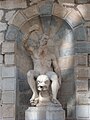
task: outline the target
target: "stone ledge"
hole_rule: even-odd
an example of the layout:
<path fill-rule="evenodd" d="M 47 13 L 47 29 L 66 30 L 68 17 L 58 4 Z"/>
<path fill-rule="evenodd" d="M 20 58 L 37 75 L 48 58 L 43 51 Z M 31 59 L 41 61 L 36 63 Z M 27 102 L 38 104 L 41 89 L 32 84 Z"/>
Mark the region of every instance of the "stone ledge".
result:
<path fill-rule="evenodd" d="M 24 0 L 3 0 L 5 1 L 0 1 L 0 8 L 3 9 L 14 9 L 17 8 L 15 9 L 20 8 L 26 8 L 27 6 L 26 1 Z"/>

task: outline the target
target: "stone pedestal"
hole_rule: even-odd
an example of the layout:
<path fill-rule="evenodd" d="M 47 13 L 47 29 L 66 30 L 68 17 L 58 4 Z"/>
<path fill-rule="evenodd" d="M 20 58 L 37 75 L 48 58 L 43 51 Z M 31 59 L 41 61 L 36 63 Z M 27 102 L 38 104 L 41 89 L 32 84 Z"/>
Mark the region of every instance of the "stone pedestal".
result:
<path fill-rule="evenodd" d="M 25 112 L 25 120 L 65 120 L 65 113 L 61 106 L 58 104 L 50 104 L 52 105 L 48 104 L 50 105 L 41 106 L 33 107 L 29 107 Z"/>

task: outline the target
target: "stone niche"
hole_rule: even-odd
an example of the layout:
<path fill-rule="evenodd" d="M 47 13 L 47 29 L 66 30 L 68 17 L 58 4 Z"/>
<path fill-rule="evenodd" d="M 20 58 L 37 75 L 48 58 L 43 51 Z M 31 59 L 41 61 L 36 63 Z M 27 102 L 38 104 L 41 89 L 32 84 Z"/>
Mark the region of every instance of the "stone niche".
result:
<path fill-rule="evenodd" d="M 60 101 L 63 107 L 66 111 L 66 117 L 69 116 L 74 118 L 75 102 L 75 98 L 74 91 L 75 93 L 74 84 L 74 79 L 75 81 L 74 74 L 74 65 L 75 45 L 75 41 L 73 31 L 73 29 L 77 26 L 82 24 L 82 19 L 78 11 L 77 11 L 73 8 L 71 11 L 60 5 L 58 3 L 48 2 L 43 1 L 38 4 L 33 5 L 29 7 L 26 9 L 18 11 L 12 19 L 10 20 L 8 29 L 6 35 L 6 40 L 10 42 L 10 40 L 15 40 L 15 59 L 17 71 L 17 80 L 16 85 L 17 89 L 16 96 L 16 119 L 19 120 L 24 120 L 24 115 L 25 111 L 30 105 L 29 100 L 32 94 L 32 93 L 27 82 L 26 73 L 27 75 L 28 70 L 33 69 L 33 62 L 30 55 L 23 47 L 23 42 L 22 44 L 23 36 L 28 33 L 30 27 L 36 24 L 38 24 L 40 28 L 39 30 L 38 37 L 45 33 L 53 40 L 48 43 L 49 49 L 51 53 L 56 55 L 59 62 L 59 65 L 61 69 L 61 74 L 62 82 L 61 87 L 58 94 L 58 98 Z M 33 45 L 35 41 L 36 43 L 37 41 L 37 37 L 32 35 L 30 39 L 34 39 L 32 43 L 29 44 Z"/>

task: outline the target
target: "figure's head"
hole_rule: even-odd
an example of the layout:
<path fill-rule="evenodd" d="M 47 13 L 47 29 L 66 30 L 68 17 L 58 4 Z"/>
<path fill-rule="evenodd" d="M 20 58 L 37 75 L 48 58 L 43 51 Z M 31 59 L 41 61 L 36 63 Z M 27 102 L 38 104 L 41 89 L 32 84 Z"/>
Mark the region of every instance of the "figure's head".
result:
<path fill-rule="evenodd" d="M 39 77 L 38 75 L 36 82 L 37 80 L 37 87 L 39 91 L 45 91 L 49 90 L 50 82 L 50 81 L 47 75 L 40 75 Z"/>

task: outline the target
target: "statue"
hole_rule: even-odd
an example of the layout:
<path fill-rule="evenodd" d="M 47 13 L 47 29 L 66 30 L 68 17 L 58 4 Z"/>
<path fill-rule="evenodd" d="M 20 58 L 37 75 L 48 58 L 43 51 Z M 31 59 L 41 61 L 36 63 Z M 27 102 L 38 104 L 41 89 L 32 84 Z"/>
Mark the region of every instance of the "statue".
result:
<path fill-rule="evenodd" d="M 23 44 L 25 48 L 30 54 L 33 61 L 34 68 L 33 70 L 29 70 L 27 74 L 28 83 L 33 93 L 31 100 L 30 98 L 30 103 L 33 105 L 37 105 L 37 102 L 40 97 L 40 94 L 39 96 L 38 91 L 43 90 L 43 86 L 42 88 L 39 87 L 41 86 L 37 86 L 37 83 L 35 82 L 40 80 L 40 82 L 47 80 L 49 84 L 51 80 L 51 89 L 52 97 L 50 99 L 52 98 L 52 100 L 50 101 L 57 102 L 57 93 L 59 89 L 61 84 L 61 80 L 60 69 L 58 63 L 58 61 L 55 55 L 56 54 L 51 54 L 48 48 L 48 41 L 51 40 L 48 35 L 44 34 L 42 34 L 42 35 L 38 37 L 39 30 L 39 26 L 36 24 L 31 27 L 30 27 L 29 31 L 30 32 L 25 35 L 23 40 Z M 36 36 L 37 36 L 37 41 L 32 40 L 30 37 L 31 35 Z M 41 75 L 43 76 L 38 76 Z M 38 84 L 39 85 L 40 85 L 40 83 Z M 48 86 L 47 88 L 49 89 Z M 38 89 L 36 88 L 38 87 Z M 50 97 L 49 95 L 48 97 Z"/>

